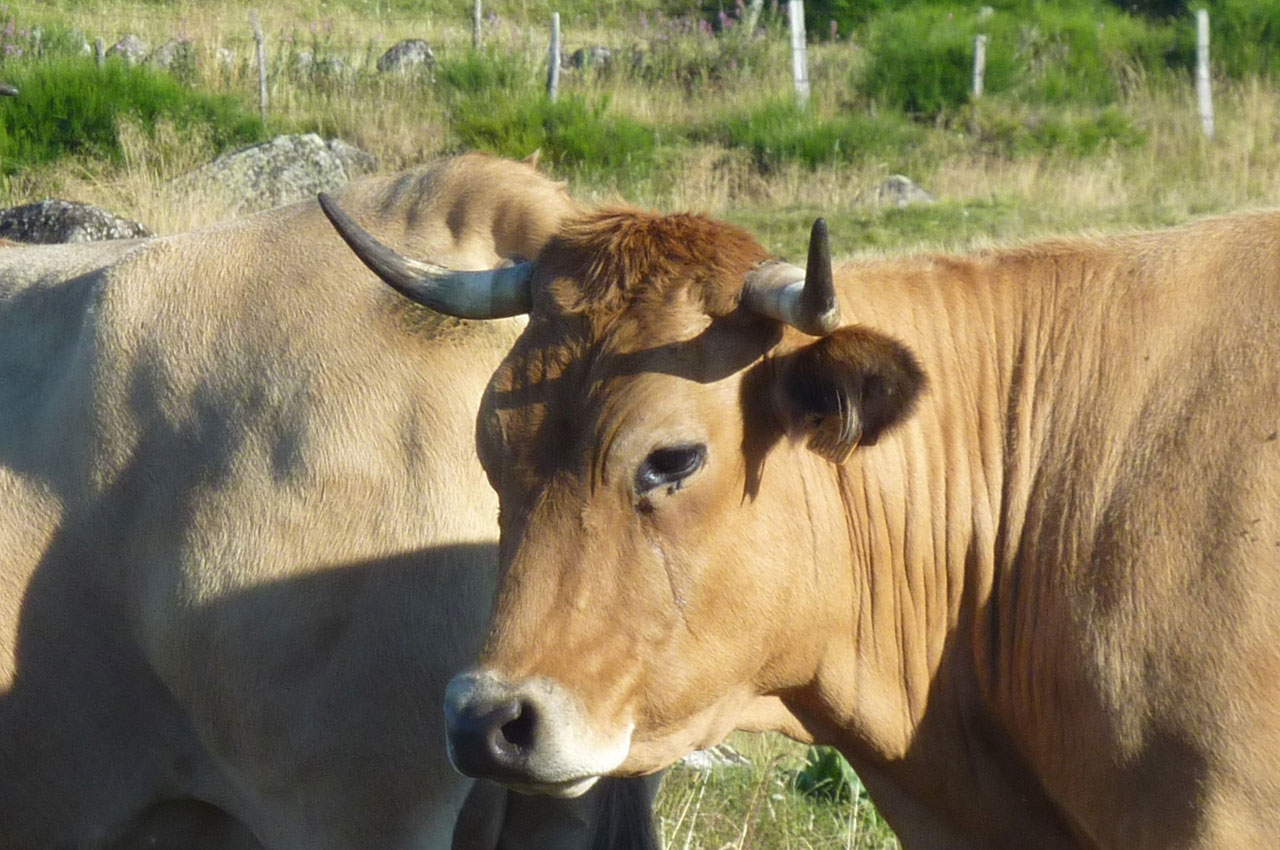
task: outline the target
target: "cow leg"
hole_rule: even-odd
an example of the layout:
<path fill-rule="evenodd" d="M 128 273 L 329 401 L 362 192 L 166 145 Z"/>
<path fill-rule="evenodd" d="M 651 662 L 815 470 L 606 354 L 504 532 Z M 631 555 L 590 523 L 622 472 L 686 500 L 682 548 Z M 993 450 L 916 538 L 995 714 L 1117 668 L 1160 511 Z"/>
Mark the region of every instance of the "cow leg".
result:
<path fill-rule="evenodd" d="M 244 825 L 220 808 L 198 800 L 183 799 L 164 801 L 144 811 L 128 824 L 123 832 L 102 850 L 263 850 L 262 845 Z"/>

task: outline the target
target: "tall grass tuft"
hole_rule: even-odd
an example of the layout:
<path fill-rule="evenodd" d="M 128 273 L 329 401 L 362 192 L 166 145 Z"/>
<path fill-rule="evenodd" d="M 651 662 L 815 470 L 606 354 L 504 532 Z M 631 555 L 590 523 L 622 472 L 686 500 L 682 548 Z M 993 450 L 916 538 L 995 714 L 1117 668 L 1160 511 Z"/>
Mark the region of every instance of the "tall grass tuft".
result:
<path fill-rule="evenodd" d="M 116 60 L 99 69 L 92 61 L 77 57 L 5 64 L 4 75 L 21 90 L 21 97 L 0 101 L 0 170 L 9 175 L 23 168 L 46 164 L 68 156 L 86 156 L 121 163 L 123 155 L 118 136 L 118 122 L 124 117 L 152 133 L 158 120 L 166 120 L 180 130 L 199 126 L 216 150 L 261 140 L 267 135 L 261 120 L 233 96 L 208 94 L 184 87 L 170 75 L 147 67 L 130 67 Z"/>
<path fill-rule="evenodd" d="M 553 103 L 541 89 L 539 78 L 521 58 L 490 52 L 477 52 L 443 64 L 437 69 L 437 81 L 448 105 L 453 139 L 457 148 L 482 150 L 510 157 L 522 157 L 540 150 L 542 159 L 561 174 L 600 175 L 622 171 L 643 175 L 651 169 L 655 161 L 656 131 L 635 120 L 610 112 L 611 99 L 606 93 L 591 99 L 579 94 L 568 94 Z"/>
<path fill-rule="evenodd" d="M 825 118 L 787 98 L 768 101 L 747 111 L 727 114 L 701 133 L 728 148 L 741 148 L 750 152 L 759 171 L 770 172 L 788 160 L 798 162 L 811 169 L 826 164 L 852 163 L 883 156 L 897 157 L 902 151 L 917 147 L 926 132 L 897 113 L 844 112 Z"/>

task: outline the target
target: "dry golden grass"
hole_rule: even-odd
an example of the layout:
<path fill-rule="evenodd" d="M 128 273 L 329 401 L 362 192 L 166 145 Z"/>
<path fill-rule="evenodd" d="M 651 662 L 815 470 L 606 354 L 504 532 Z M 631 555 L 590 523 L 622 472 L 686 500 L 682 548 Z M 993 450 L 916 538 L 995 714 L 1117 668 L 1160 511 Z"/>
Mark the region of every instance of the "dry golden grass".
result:
<path fill-rule="evenodd" d="M 621 189 L 634 203 L 744 217 L 769 232 L 771 219 L 822 211 L 865 218 L 881 214 L 871 203 L 872 190 L 890 174 L 904 170 L 938 196 L 940 209 L 984 204 L 1009 214 L 985 230 L 992 237 L 1028 235 L 1054 230 L 1160 224 L 1215 211 L 1274 203 L 1280 195 L 1280 145 L 1275 144 L 1280 95 L 1271 85 L 1256 80 L 1219 87 L 1217 95 L 1218 138 L 1208 143 L 1200 132 L 1190 85 L 1155 91 L 1135 77 L 1124 108 L 1146 133 L 1147 143 L 1076 160 L 1049 152 L 1002 156 L 976 149 L 954 130 L 936 128 L 920 148 L 852 165 L 807 168 L 788 164 L 762 175 L 746 154 L 709 144 L 680 144 L 665 150 L 662 167 L 649 179 L 602 179 L 574 186 L 580 195 L 593 200 L 616 198 Z M 419 80 L 364 75 L 358 83 L 321 83 L 288 71 L 291 54 L 304 48 L 363 67 L 399 38 L 427 37 L 441 59 L 470 49 L 469 23 L 464 13 L 358 12 L 319 0 L 273 2 L 261 10 L 271 64 L 271 114 L 284 126 L 310 125 L 376 153 L 389 171 L 443 155 L 449 149 L 448 117 L 439 91 Z M 2 201 L 16 202 L 54 195 L 93 202 L 145 221 L 164 233 L 226 215 L 220 203 L 169 205 L 163 186 L 169 179 L 208 157 L 208 140 L 161 129 L 153 141 L 127 125 L 119 131 L 127 155 L 123 169 L 86 161 L 12 179 Z M 240 0 L 184 1 L 159 5 L 141 0 L 33 6 L 107 40 L 135 31 L 155 45 L 177 34 L 195 39 L 201 86 L 256 99 L 256 74 L 246 8 Z M 788 93 L 787 46 L 780 41 L 766 46 L 751 82 L 693 87 L 642 81 L 623 71 L 602 76 L 565 74 L 562 90 L 611 99 L 611 110 L 663 129 L 690 126 L 726 110 L 742 111 Z M 504 5 L 505 19 L 486 25 L 485 39 L 504 53 L 525 56 L 531 68 L 543 67 L 547 31 L 538 22 L 548 4 Z M 810 49 L 814 110 L 829 117 L 848 109 L 847 78 L 859 57 L 849 45 L 816 44 Z M 581 12 L 566 21 L 566 48 L 599 43 L 621 48 L 643 40 L 641 31 L 602 24 L 612 13 L 603 7 L 595 16 Z M 945 235 L 904 233 L 899 244 L 966 244 L 983 233 L 959 230 L 951 243 Z M 219 47 L 236 51 L 230 66 L 217 59 Z"/>

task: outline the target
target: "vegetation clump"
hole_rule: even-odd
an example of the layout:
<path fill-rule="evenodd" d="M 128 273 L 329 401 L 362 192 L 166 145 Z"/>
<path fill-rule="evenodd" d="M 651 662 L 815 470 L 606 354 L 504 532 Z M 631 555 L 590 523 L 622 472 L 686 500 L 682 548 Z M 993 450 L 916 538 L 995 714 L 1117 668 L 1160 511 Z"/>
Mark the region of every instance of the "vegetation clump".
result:
<path fill-rule="evenodd" d="M 152 133 L 161 120 L 181 131 L 196 128 L 219 150 L 263 140 L 266 134 L 262 121 L 233 96 L 207 93 L 184 86 L 170 74 L 144 66 L 132 67 L 115 59 L 99 69 L 92 60 L 76 57 L 55 57 L 36 62 L 4 63 L 4 78 L 19 89 L 20 97 L 0 99 L 0 168 L 9 175 L 21 168 L 37 166 L 71 156 L 92 156 L 120 164 L 123 154 L 118 131 L 124 119 Z"/>

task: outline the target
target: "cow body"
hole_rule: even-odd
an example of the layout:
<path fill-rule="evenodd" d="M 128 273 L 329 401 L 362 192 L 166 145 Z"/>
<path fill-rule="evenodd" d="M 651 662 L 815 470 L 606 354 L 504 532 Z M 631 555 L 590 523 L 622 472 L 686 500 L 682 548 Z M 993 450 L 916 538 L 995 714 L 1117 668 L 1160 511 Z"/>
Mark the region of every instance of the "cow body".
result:
<path fill-rule="evenodd" d="M 749 233 L 707 219 L 619 210 L 568 223 L 532 268 L 529 324 L 493 377 L 480 411 L 477 448 L 502 506 L 502 580 L 493 625 L 477 668 L 449 685 L 450 735 L 458 762 L 472 773 L 561 795 L 582 789 L 593 776 L 650 772 L 736 728 L 771 729 L 841 747 L 907 848 L 1263 848 L 1280 829 L 1280 385 L 1280 213 L 1245 214 L 1158 233 L 1051 242 L 975 254 L 864 261 L 838 270 L 831 284 L 847 323 L 830 332 L 836 314 L 777 278 Z M 799 315 L 819 339 L 778 322 Z"/>
<path fill-rule="evenodd" d="M 260 847 L 272 850 L 446 847 L 469 784 L 446 763 L 439 705 L 445 680 L 474 653 L 493 590 L 495 503 L 472 456 L 477 393 L 519 329 L 519 322 L 467 325 L 442 316 L 411 315 L 353 260 L 310 201 L 180 236 L 126 242 L 7 249 L 0 257 L 0 607 L 0 843 L 5 848 Z M 351 184 L 342 195 L 390 240 L 463 269 L 536 252 L 559 218 L 576 208 L 560 188 L 527 165 L 470 155 L 421 172 Z M 504 806 L 571 846 L 588 842 L 597 812 L 591 805 L 555 809 L 489 792 L 490 807 L 472 807 L 471 823 L 482 836 L 459 836 L 459 847 L 521 846 L 518 835 L 499 836 Z"/>

